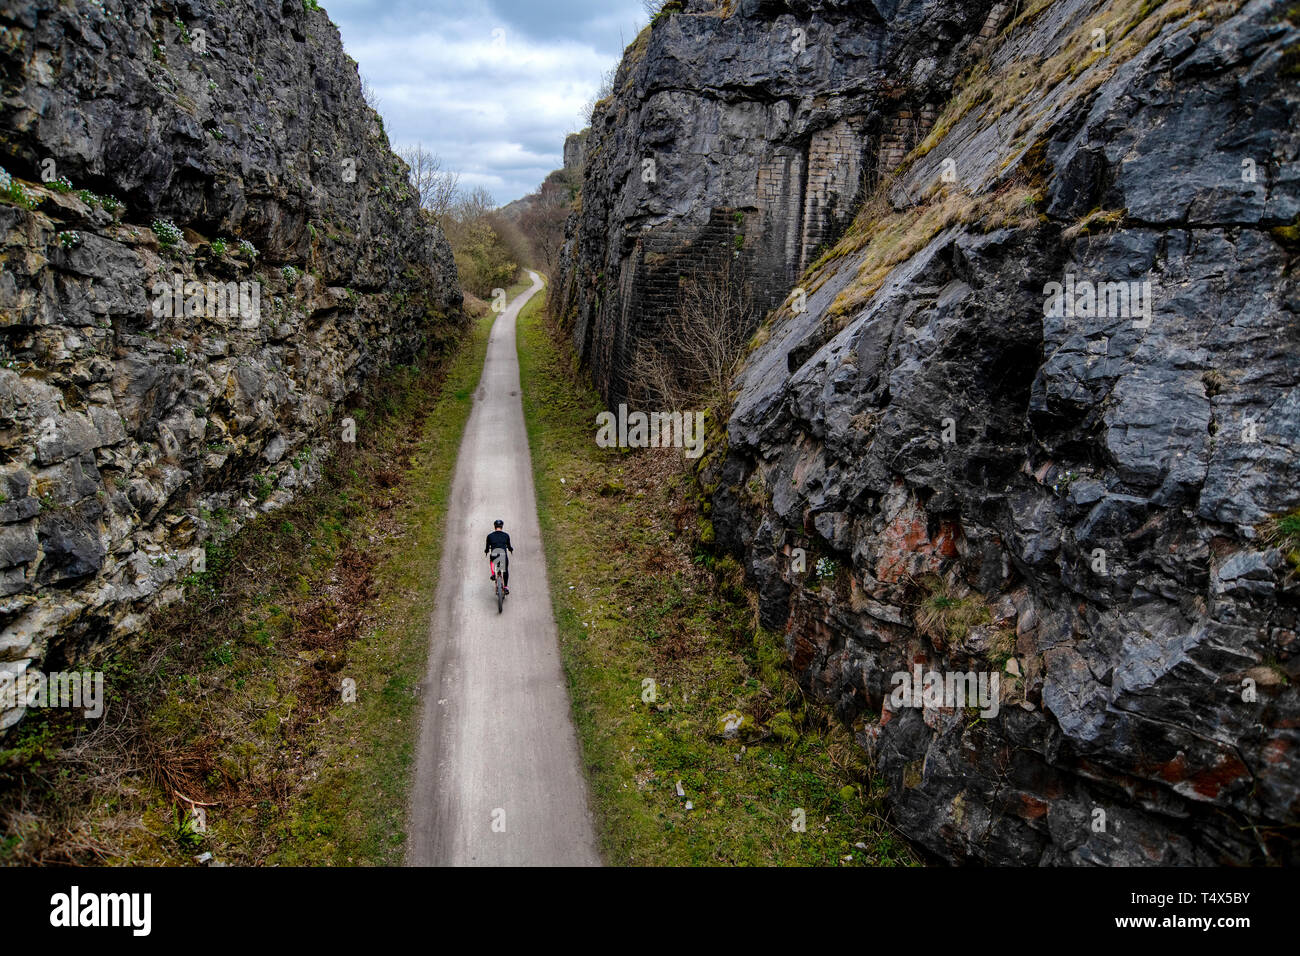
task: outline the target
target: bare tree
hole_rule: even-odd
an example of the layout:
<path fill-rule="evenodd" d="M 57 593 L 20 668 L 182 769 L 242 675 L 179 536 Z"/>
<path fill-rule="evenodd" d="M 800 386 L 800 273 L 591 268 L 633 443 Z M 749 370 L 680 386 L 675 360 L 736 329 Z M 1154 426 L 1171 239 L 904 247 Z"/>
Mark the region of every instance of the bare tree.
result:
<path fill-rule="evenodd" d="M 461 190 L 440 224 L 453 250 L 463 288 L 481 298 L 490 297 L 493 289 L 507 287 L 517 277 L 521 260 L 527 257 L 527 243 L 512 222 L 497 214 L 495 200 L 485 188 L 477 187 L 469 191 Z"/>
<path fill-rule="evenodd" d="M 441 222 L 458 201 L 460 193 L 459 174 L 443 168 L 442 160 L 437 154 L 425 149 L 420 143 L 401 152 L 410 169 L 409 178 L 419 197 L 421 206 L 430 212 Z"/>
<path fill-rule="evenodd" d="M 680 409 L 700 400 L 710 405 L 725 402 L 733 376 L 746 351 L 754 319 L 754 303 L 751 285 L 728 255 L 713 267 L 702 268 L 681 281 L 677 306 L 665 319 L 657 341 L 639 353 L 633 379 L 646 400 L 668 409 Z"/>
<path fill-rule="evenodd" d="M 467 192 L 461 191 L 452 207 L 451 212 L 452 217 L 463 223 L 476 221 L 485 218 L 497 208 L 494 198 L 484 187 L 480 186 Z"/>
<path fill-rule="evenodd" d="M 613 94 L 615 77 L 617 72 L 617 64 L 604 73 L 597 91 L 585 103 L 582 112 L 582 116 L 584 120 L 584 125 L 591 125 L 596 106 L 601 102 Z"/>
<path fill-rule="evenodd" d="M 540 264 L 552 276 L 556 272 L 565 239 L 566 222 L 578 187 L 578 179 L 567 170 L 559 170 L 547 177 L 539 189 L 527 197 L 524 210 L 519 217 L 519 226 L 530 241 Z"/>
<path fill-rule="evenodd" d="M 378 113 L 381 101 L 376 88 L 366 75 L 361 74 L 360 79 L 362 96 L 366 103 Z"/>

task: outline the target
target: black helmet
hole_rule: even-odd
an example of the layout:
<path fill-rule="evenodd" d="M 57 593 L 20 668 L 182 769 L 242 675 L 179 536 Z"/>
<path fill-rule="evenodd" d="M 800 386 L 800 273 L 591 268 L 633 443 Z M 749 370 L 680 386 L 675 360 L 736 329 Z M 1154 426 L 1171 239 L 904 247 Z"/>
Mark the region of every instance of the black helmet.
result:
<path fill-rule="evenodd" d="M 496 519 L 494 522 L 494 528 L 502 528 L 504 523 L 502 519 Z"/>

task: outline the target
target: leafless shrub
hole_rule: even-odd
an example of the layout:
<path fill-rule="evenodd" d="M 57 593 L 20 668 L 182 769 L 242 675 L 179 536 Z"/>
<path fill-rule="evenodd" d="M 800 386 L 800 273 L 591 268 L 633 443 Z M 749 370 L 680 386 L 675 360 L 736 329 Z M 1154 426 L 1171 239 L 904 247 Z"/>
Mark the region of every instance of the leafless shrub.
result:
<path fill-rule="evenodd" d="M 378 113 L 381 101 L 376 88 L 367 76 L 363 74 L 360 78 L 362 97 L 369 107 Z"/>
<path fill-rule="evenodd" d="M 754 318 L 754 303 L 751 283 L 728 257 L 715 267 L 701 268 L 681 281 L 677 306 L 665 319 L 657 340 L 639 352 L 632 384 L 640 399 L 662 408 L 679 409 L 702 403 L 710 407 L 725 403 L 733 376 L 745 353 Z"/>
<path fill-rule="evenodd" d="M 613 66 L 602 75 L 601 82 L 597 90 L 584 106 L 581 114 L 585 125 L 590 125 L 593 121 L 596 108 L 599 103 L 612 96 L 614 89 L 614 81 L 618 66 Z"/>
<path fill-rule="evenodd" d="M 568 170 L 560 170 L 551 174 L 537 191 L 526 198 L 526 207 L 518 219 L 519 226 L 531 244 L 535 259 L 550 275 L 554 275 L 559 267 L 565 236 L 566 222 L 578 190 L 580 179 Z"/>

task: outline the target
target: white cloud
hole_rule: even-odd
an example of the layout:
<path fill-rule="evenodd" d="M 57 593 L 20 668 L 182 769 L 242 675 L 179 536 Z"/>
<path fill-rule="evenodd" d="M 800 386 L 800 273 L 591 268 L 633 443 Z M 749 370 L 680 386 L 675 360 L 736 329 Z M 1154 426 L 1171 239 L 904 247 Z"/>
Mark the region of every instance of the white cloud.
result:
<path fill-rule="evenodd" d="M 460 173 L 464 185 L 485 187 L 503 204 L 536 188 L 545 174 L 561 165 L 564 136 L 583 125 L 579 113 L 621 54 L 621 43 L 631 42 L 644 18 L 639 0 L 571 0 L 541 4 L 534 0 L 444 0 L 432 4 L 410 0 L 332 0 L 327 11 L 339 27 L 345 47 L 377 93 L 389 138 L 397 149 L 419 143 L 441 155 L 445 166 Z"/>

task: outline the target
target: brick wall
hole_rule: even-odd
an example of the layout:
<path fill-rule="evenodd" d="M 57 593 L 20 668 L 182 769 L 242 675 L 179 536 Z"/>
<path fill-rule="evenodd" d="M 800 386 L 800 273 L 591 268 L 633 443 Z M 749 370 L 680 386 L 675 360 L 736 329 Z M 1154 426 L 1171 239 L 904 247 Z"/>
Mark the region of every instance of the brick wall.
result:
<path fill-rule="evenodd" d="M 714 275 L 725 261 L 749 283 L 753 296 L 756 321 L 785 300 L 811 262 L 849 227 L 865 195 L 883 175 L 893 170 L 934 125 L 938 110 L 933 104 L 897 103 L 888 113 L 851 116 L 811 133 L 804 143 L 771 144 L 756 164 L 753 181 L 734 184 L 727 198 L 732 204 L 710 208 L 706 222 L 678 217 L 621 234 L 616 247 L 606 246 L 605 271 L 563 277 L 565 309 L 572 308 L 574 342 L 592 372 L 595 386 L 608 397 L 625 397 L 633 390 L 640 349 L 655 341 L 667 315 L 679 308 L 682 279 Z M 584 144 L 572 138 L 565 151 L 576 155 Z"/>
<path fill-rule="evenodd" d="M 915 109 L 905 106 L 886 119 L 882 128 L 876 160 L 878 174 L 883 175 L 895 169 L 912 149 L 920 142 L 933 126 L 939 109 L 931 103 Z"/>
<path fill-rule="evenodd" d="M 835 241 L 851 220 L 862 186 L 862 163 L 866 137 L 862 131 L 862 119 L 843 120 L 828 129 L 814 133 L 808 147 L 807 180 L 803 198 L 802 239 L 797 271 L 801 273 L 813 259 L 813 255 L 822 244 Z"/>
<path fill-rule="evenodd" d="M 802 255 L 802 226 L 807 156 L 801 149 L 781 148 L 758 168 L 756 191 L 759 217 L 756 256 L 760 259 L 759 270 L 772 274 L 772 281 L 787 287 L 793 286 L 799 272 Z"/>
<path fill-rule="evenodd" d="M 998 2 L 990 11 L 984 22 L 977 39 L 972 47 L 973 52 L 977 54 L 983 50 L 997 35 L 1012 12 L 1012 4 L 1008 2 Z"/>
<path fill-rule="evenodd" d="M 640 344 L 655 341 L 667 315 L 679 307 L 682 282 L 716 276 L 726 267 L 737 271 L 754 286 L 757 299 L 760 289 L 770 299 L 772 284 L 754 269 L 755 259 L 748 248 L 738 248 L 737 237 L 744 237 L 756 209 L 712 208 L 707 223 L 700 227 L 677 224 L 643 228 L 630 253 L 623 258 L 619 274 L 608 294 L 617 296 L 621 322 L 602 324 L 591 347 L 597 360 L 592 366 L 609 370 L 597 376 L 596 387 L 619 392 L 618 384 L 631 382 Z"/>

